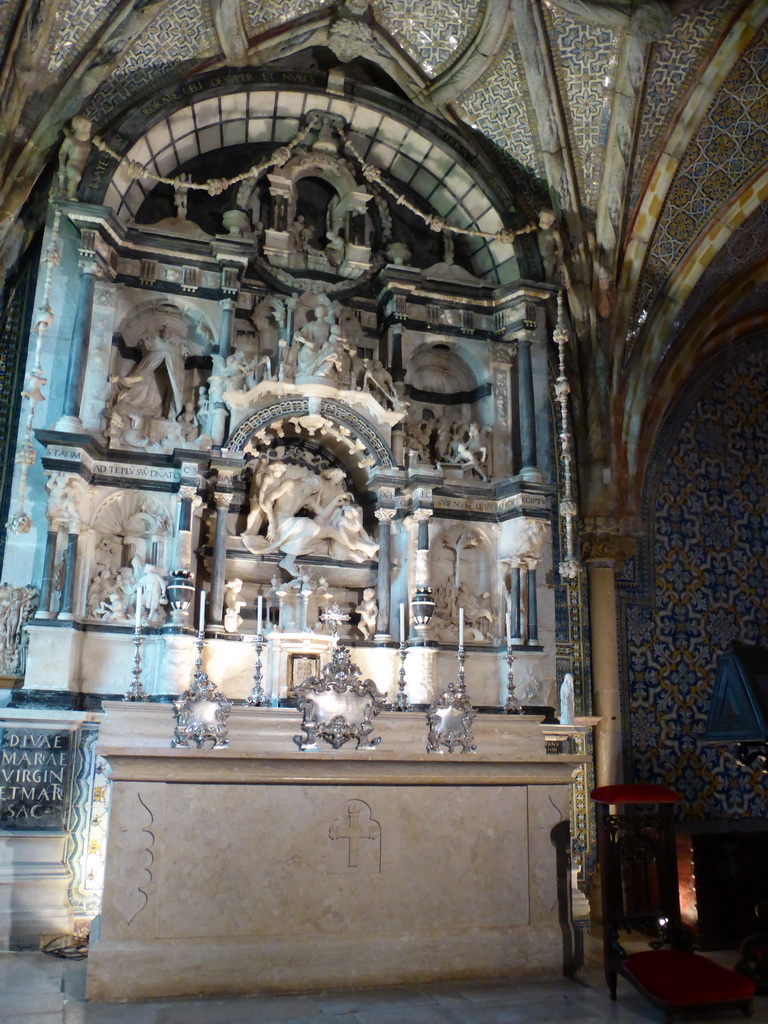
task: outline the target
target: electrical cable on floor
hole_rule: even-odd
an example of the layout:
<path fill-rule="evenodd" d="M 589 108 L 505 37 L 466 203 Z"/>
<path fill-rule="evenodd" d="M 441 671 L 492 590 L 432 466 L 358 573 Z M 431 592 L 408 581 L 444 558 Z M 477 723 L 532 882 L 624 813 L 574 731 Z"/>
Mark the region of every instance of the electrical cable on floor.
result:
<path fill-rule="evenodd" d="M 88 937 L 75 937 L 74 939 L 68 935 L 64 935 L 53 939 L 40 950 L 47 955 L 69 960 L 81 960 L 87 958 L 88 952 L 89 941 Z M 58 943 L 64 943 L 61 945 L 55 945 Z"/>

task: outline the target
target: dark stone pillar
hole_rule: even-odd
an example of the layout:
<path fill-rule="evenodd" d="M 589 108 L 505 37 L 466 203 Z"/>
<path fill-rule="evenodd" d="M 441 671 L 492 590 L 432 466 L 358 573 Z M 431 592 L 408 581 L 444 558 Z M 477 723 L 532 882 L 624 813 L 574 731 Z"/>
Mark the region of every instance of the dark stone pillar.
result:
<path fill-rule="evenodd" d="M 531 560 L 528 562 L 527 575 L 527 633 L 526 642 L 534 645 L 538 643 L 538 626 L 537 607 L 536 584 L 536 566 L 539 560 Z"/>
<path fill-rule="evenodd" d="M 49 529 L 47 536 L 38 610 L 36 614 L 36 618 L 52 618 L 50 608 L 53 589 L 53 582 L 58 535 L 58 530 Z"/>
<path fill-rule="evenodd" d="M 76 532 L 70 532 L 68 536 L 67 547 L 65 557 L 65 569 L 61 600 L 60 619 L 70 619 L 74 618 L 73 612 L 75 583 L 77 567 L 78 541 L 80 535 Z"/>
<path fill-rule="evenodd" d="M 375 514 L 379 524 L 379 541 L 377 595 L 378 611 L 376 626 L 376 637 L 377 641 L 383 642 L 391 638 L 390 616 L 391 594 L 391 522 L 395 515 L 395 510 L 385 509 L 378 509 Z"/>
<path fill-rule="evenodd" d="M 57 424 L 57 429 L 77 432 L 83 429 L 79 415 L 88 346 L 90 337 L 97 268 L 93 261 L 82 261 L 78 297 L 68 359 L 63 414 Z"/>
<path fill-rule="evenodd" d="M 211 625 L 214 629 L 223 627 L 223 613 L 224 587 L 226 568 L 227 519 L 229 507 L 233 498 L 233 494 L 218 492 L 215 495 L 216 511 L 210 596 L 208 611 Z"/>
<path fill-rule="evenodd" d="M 518 384 L 520 427 L 522 466 L 521 472 L 528 470 L 537 470 L 536 425 L 533 375 L 531 351 L 531 342 L 526 339 L 518 339 Z"/>

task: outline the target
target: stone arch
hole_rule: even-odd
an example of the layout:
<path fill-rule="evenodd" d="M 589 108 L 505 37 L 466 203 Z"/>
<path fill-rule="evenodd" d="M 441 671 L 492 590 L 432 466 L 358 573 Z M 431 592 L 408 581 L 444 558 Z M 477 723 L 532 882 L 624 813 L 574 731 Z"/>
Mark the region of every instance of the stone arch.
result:
<path fill-rule="evenodd" d="M 430 346 L 422 345 L 416 350 L 408 361 L 405 379 L 407 384 L 419 390 L 449 395 L 458 392 L 474 392 L 479 383 L 472 369 L 456 346 L 441 339 L 435 339 Z"/>
<path fill-rule="evenodd" d="M 312 110 L 345 119 L 351 133 L 362 140 L 364 157 L 397 186 L 410 191 L 426 215 L 437 209 L 451 226 L 494 233 L 523 218 L 512 195 L 502 193 L 501 178 L 488 163 L 469 148 L 449 123 L 425 116 L 423 110 L 402 101 L 393 107 L 391 96 L 371 86 L 356 86 L 352 95 L 341 97 L 328 92 L 326 75 L 313 72 L 291 75 L 288 71 L 246 70 L 223 74 L 206 73 L 162 93 L 126 115 L 118 131 L 108 132 L 104 140 L 121 160 L 101 154 L 88 169 L 81 185 L 82 199 L 110 206 L 121 221 L 131 221 L 155 184 L 140 171 L 169 178 L 190 160 L 229 145 L 259 145 L 276 150 L 298 134 L 303 118 Z M 473 236 L 467 246 L 473 275 L 504 283 L 536 275 L 535 267 L 529 267 L 524 244 Z"/>
<path fill-rule="evenodd" d="M 381 433 L 362 415 L 339 402 L 325 398 L 291 396 L 272 403 L 252 413 L 243 420 L 232 433 L 226 443 L 227 450 L 234 454 L 244 453 L 254 440 L 263 444 L 267 439 L 265 430 L 287 423 L 300 435 L 316 437 L 317 441 L 339 458 L 349 470 L 356 487 L 364 492 L 371 472 L 375 467 L 396 469 L 396 461 L 391 448 Z"/>

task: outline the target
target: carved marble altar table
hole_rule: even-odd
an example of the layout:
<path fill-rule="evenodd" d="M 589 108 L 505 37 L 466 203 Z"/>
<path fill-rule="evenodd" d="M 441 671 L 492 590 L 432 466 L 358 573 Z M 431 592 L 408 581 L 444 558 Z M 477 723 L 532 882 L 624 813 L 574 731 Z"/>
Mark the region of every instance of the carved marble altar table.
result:
<path fill-rule="evenodd" d="M 226 750 L 170 749 L 174 720 L 170 705 L 107 703 L 99 750 L 112 766 L 113 794 L 100 935 L 92 935 L 87 994 L 93 1000 L 142 1000 L 156 997 L 361 986 L 561 970 L 563 945 L 557 898 L 556 854 L 551 829 L 569 816 L 570 782 L 583 756 L 545 753 L 545 737 L 537 717 L 478 714 L 473 726 L 477 754 L 426 754 L 426 717 L 421 713 L 384 713 L 374 720 L 374 735 L 382 737 L 377 749 L 300 752 L 291 738 L 300 732 L 300 715 L 294 710 L 235 708 L 228 721 L 230 745 Z"/>

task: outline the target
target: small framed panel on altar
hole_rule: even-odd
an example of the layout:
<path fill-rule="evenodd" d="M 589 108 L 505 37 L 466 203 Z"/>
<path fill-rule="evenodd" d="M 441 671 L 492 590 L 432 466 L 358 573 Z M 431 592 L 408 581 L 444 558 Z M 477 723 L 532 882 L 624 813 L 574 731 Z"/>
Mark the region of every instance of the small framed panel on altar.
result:
<path fill-rule="evenodd" d="M 290 692 L 307 678 L 318 675 L 320 671 L 320 659 L 319 655 L 293 654 L 290 657 L 289 666 Z"/>

